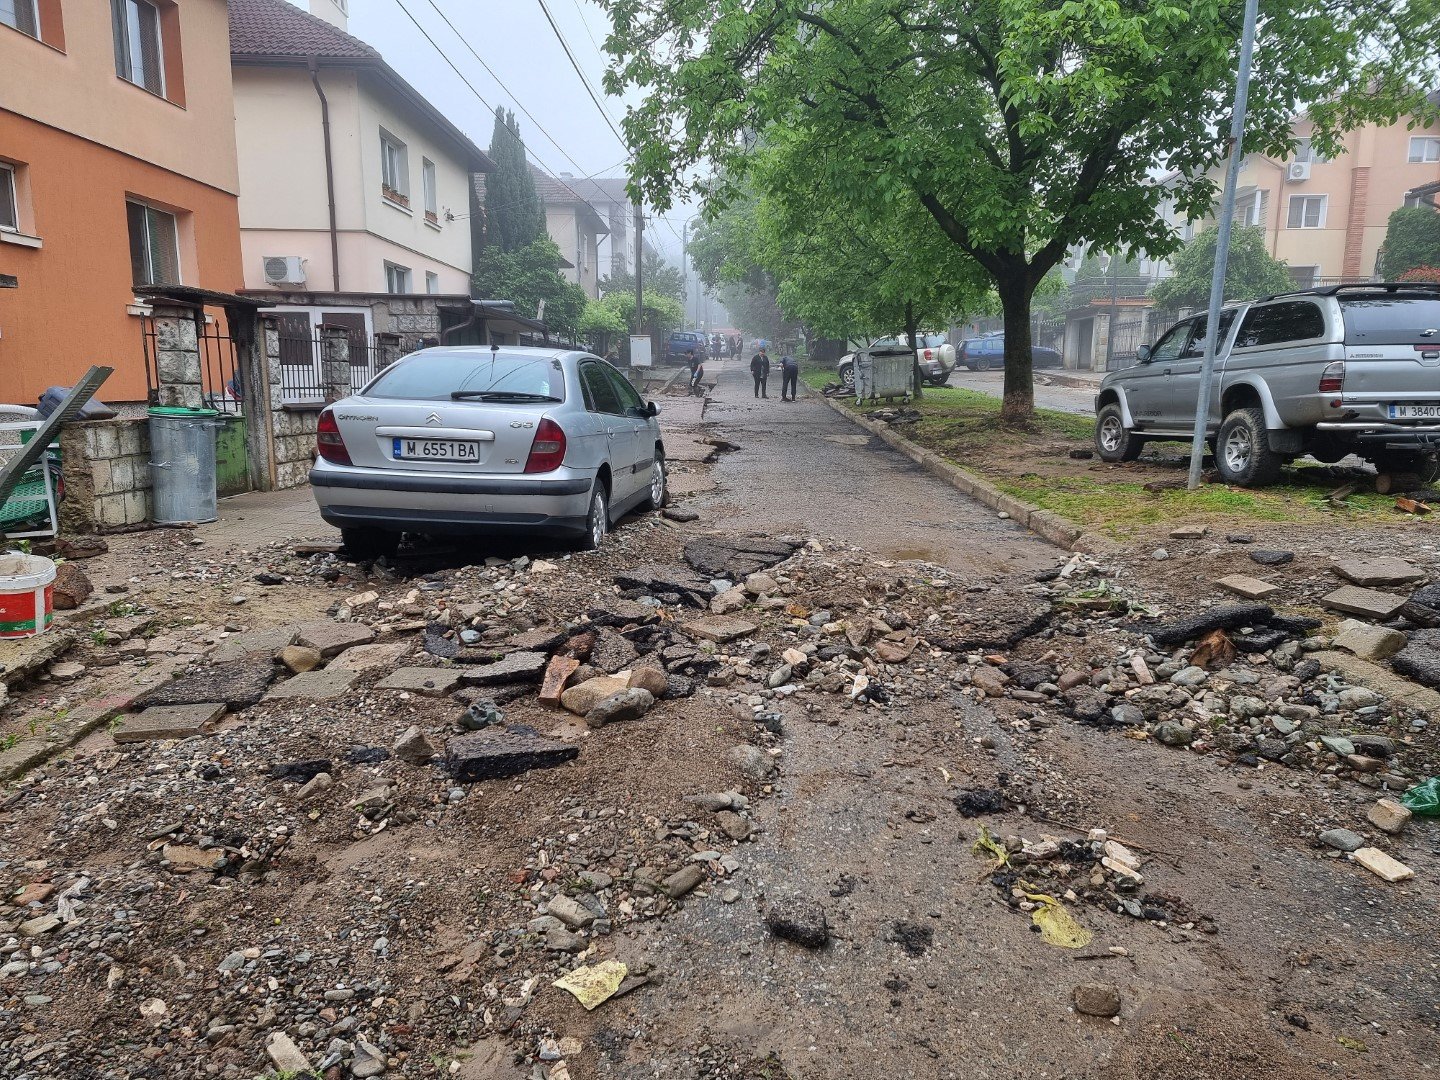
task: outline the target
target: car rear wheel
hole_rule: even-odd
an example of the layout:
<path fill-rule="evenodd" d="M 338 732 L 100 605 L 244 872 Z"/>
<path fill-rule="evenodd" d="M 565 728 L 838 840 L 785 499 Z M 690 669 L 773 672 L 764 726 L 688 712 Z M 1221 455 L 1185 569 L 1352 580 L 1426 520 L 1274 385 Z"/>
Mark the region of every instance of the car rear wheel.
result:
<path fill-rule="evenodd" d="M 988 356 L 981 356 L 974 358 L 970 368 L 975 371 L 985 372 L 991 370 L 991 362 Z"/>
<path fill-rule="evenodd" d="M 839 376 L 842 383 L 846 388 L 854 390 L 855 382 L 855 372 L 853 362 L 840 367 L 839 372 Z"/>
<path fill-rule="evenodd" d="M 649 491 L 644 505 L 644 509 L 659 510 L 665 505 L 668 481 L 664 456 L 657 450 L 655 459 L 652 465 Z"/>
<path fill-rule="evenodd" d="M 1116 401 L 1103 406 L 1098 415 L 1095 439 L 1097 451 L 1102 460 L 1112 463 L 1132 461 L 1137 459 L 1143 449 L 1145 440 L 1136 435 L 1125 427 L 1121 407 Z"/>
<path fill-rule="evenodd" d="M 1247 487 L 1258 487 L 1273 483 L 1279 478 L 1284 458 L 1270 449 L 1263 411 L 1258 406 L 1233 410 L 1223 421 L 1218 435 L 1215 458 L 1217 470 L 1226 482 Z"/>
<path fill-rule="evenodd" d="M 401 537 L 399 533 L 366 527 L 350 527 L 341 529 L 342 542 L 346 553 L 352 559 L 363 560 L 395 555 L 398 550 Z"/>
<path fill-rule="evenodd" d="M 609 529 L 609 518 L 608 497 L 604 484 L 597 479 L 591 493 L 585 529 L 577 544 L 578 551 L 594 551 L 599 549 Z"/>

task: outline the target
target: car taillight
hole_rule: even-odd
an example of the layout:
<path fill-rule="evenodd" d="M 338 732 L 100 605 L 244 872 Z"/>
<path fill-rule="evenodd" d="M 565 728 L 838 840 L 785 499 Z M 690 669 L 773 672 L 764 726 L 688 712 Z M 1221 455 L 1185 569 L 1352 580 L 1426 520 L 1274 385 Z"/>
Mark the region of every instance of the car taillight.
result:
<path fill-rule="evenodd" d="M 931 349 L 927 348 L 923 352 L 923 356 L 924 360 L 929 361 L 933 358 L 933 353 Z"/>
<path fill-rule="evenodd" d="M 331 410 L 327 408 L 320 415 L 317 426 L 317 452 L 322 459 L 335 464 L 351 465 L 352 461 L 339 430 L 338 425 Z"/>
<path fill-rule="evenodd" d="M 1319 393 L 1341 393 L 1343 389 L 1345 376 L 1345 362 L 1337 361 L 1329 364 L 1323 371 L 1319 380 L 1318 389 Z"/>
<path fill-rule="evenodd" d="M 553 419 L 545 418 L 538 424 L 530 453 L 524 469 L 525 473 L 539 473 L 553 471 L 561 466 L 566 451 L 566 437 L 562 428 Z"/>

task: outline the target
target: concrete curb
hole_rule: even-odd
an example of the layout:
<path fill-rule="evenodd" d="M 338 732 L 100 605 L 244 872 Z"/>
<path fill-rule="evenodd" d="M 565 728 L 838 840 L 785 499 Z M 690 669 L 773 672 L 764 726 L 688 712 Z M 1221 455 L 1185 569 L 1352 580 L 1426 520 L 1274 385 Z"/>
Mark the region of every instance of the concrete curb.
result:
<path fill-rule="evenodd" d="M 1075 550 L 1085 532 L 1053 512 L 1036 507 L 1002 491 L 987 481 L 896 433 L 886 425 L 870 420 L 806 386 L 806 392 L 815 395 L 830 409 L 872 434 L 957 490 L 1006 515 L 1048 542 L 1067 550 Z"/>

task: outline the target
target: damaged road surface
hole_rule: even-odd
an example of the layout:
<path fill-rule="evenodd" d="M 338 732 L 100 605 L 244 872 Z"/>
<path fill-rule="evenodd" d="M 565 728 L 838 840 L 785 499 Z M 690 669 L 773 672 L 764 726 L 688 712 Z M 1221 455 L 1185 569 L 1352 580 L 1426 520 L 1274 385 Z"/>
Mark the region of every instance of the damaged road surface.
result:
<path fill-rule="evenodd" d="M 721 362 L 718 402 L 693 432 L 737 445 L 710 467 L 715 492 L 683 503 L 699 520 L 631 519 L 596 554 L 459 561 L 410 573 L 281 543 L 234 555 L 234 563 L 284 582 L 263 623 L 226 599 L 209 627 L 166 626 L 179 676 L 153 690 L 151 723 L 143 704 L 0 794 L 0 1075 L 10 1078 L 388 1076 L 520 1080 L 615 1078 L 1270 1078 L 1423 1076 L 1434 1065 L 1437 827 L 1399 803 L 1399 789 L 1440 769 L 1433 726 L 1419 699 L 1367 684 L 1330 646 L 1331 625 L 1280 606 L 1179 602 L 1119 559 L 1070 558 L 863 442 L 823 439 L 815 403 L 751 402 L 748 384 Z M 99 612 L 85 660 L 105 662 L 104 627 L 137 615 Z"/>

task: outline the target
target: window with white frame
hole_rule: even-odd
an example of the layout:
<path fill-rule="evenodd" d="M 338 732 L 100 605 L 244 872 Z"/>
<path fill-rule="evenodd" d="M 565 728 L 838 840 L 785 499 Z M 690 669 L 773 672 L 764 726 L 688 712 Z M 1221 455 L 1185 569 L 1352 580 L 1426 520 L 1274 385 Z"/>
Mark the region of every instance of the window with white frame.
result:
<path fill-rule="evenodd" d="M 1427 201 L 1427 197 L 1416 195 L 1405 196 L 1403 204 L 1405 208 L 1420 208 L 1434 205 Z"/>
<path fill-rule="evenodd" d="M 0 0 L 0 23 L 11 27 L 34 38 L 40 39 L 37 0 Z"/>
<path fill-rule="evenodd" d="M 1440 162 L 1440 137 L 1412 136 L 1409 141 L 1408 163 L 1431 163 Z"/>
<path fill-rule="evenodd" d="M 1296 148 L 1293 160 L 1297 162 L 1317 164 L 1327 163 L 1330 159 L 1314 149 L 1310 138 L 1299 138 L 1296 143 Z"/>
<path fill-rule="evenodd" d="M 426 287 L 426 293 L 432 295 L 440 293 L 439 276 L 436 272 L 427 271 L 425 275 Z"/>
<path fill-rule="evenodd" d="M 112 0 L 113 25 L 116 69 L 119 76 L 159 96 L 165 96 L 160 12 L 156 5 L 146 0 Z"/>
<path fill-rule="evenodd" d="M 1268 192 L 1261 190 L 1255 190 L 1242 197 L 1237 199 L 1232 220 L 1234 224 L 1244 226 L 1261 226 L 1265 223 Z"/>
<path fill-rule="evenodd" d="M 385 262 L 386 292 L 393 294 L 407 294 L 411 292 L 411 272 L 410 268 L 388 262 Z"/>
<path fill-rule="evenodd" d="M 0 161 L 0 230 L 18 232 L 19 221 L 15 171 L 14 166 Z"/>
<path fill-rule="evenodd" d="M 179 251 L 179 232 L 175 215 L 149 205 L 134 201 L 127 201 L 126 206 L 133 285 L 182 284 Z"/>
<path fill-rule="evenodd" d="M 1287 223 L 1287 229 L 1319 229 L 1324 227 L 1328 197 L 1324 195 L 1293 195 L 1289 197 Z"/>
<path fill-rule="evenodd" d="M 432 224 L 438 224 L 437 176 L 435 163 L 426 158 L 422 158 L 422 183 L 425 219 Z"/>
<path fill-rule="evenodd" d="M 380 132 L 381 167 L 382 189 L 384 197 L 408 207 L 409 203 L 408 170 L 408 158 L 406 145 L 394 136 L 382 128 Z"/>

